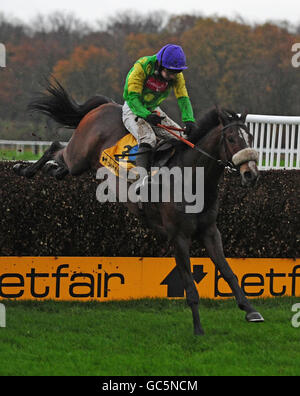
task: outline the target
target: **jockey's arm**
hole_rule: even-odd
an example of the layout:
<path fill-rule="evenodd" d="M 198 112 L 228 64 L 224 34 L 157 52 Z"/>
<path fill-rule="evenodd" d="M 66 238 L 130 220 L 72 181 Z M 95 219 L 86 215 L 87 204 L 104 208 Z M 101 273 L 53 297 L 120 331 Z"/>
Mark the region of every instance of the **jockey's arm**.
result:
<path fill-rule="evenodd" d="M 140 63 L 136 62 L 133 69 L 128 78 L 127 85 L 128 83 L 128 93 L 126 99 L 128 105 L 134 114 L 140 117 L 145 118 L 152 113 L 143 105 L 141 99 L 142 93 L 144 86 L 144 84 L 146 77 L 145 73 Z"/>
<path fill-rule="evenodd" d="M 179 108 L 180 108 L 183 123 L 184 122 L 195 122 L 195 120 L 191 103 L 187 90 L 183 73 L 178 73 L 174 86 L 174 92 L 177 99 Z"/>

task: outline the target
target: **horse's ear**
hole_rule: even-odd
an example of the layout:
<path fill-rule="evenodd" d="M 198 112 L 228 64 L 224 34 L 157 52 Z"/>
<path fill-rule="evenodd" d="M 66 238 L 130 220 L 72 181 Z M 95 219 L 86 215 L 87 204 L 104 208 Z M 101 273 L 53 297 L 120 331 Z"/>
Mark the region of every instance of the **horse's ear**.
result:
<path fill-rule="evenodd" d="M 240 119 L 242 122 L 243 123 L 245 123 L 247 115 L 248 115 L 248 111 L 246 110 L 241 114 Z"/>
<path fill-rule="evenodd" d="M 226 118 L 227 120 L 226 114 L 222 111 L 224 110 L 220 109 L 218 105 L 215 105 L 217 114 L 219 119 L 220 123 L 224 125 L 226 124 Z"/>

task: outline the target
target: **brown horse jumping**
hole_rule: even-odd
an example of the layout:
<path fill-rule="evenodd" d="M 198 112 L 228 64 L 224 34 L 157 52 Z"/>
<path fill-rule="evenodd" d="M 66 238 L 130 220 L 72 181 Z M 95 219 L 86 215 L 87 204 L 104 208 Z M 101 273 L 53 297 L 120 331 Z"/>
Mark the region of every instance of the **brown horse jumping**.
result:
<path fill-rule="evenodd" d="M 185 203 L 179 205 L 171 199 L 170 202 L 143 203 L 143 210 L 134 202 L 125 203 L 133 213 L 146 219 L 148 225 L 165 237 L 174 248 L 176 265 L 182 278 L 188 304 L 192 310 L 194 333 L 198 335 L 204 333 L 200 322 L 199 309 L 199 296 L 191 272 L 189 251 L 192 238 L 197 237 L 204 244 L 208 255 L 229 285 L 236 298 L 238 307 L 246 312 L 246 320 L 250 322 L 264 322 L 262 315 L 253 308 L 241 288 L 224 255 L 221 236 L 216 224 L 218 212 L 218 183 L 227 165 L 239 171 L 242 184 L 246 186 L 254 184 L 259 175 L 256 164 L 257 154 L 248 145 L 245 138 L 248 134 L 245 119 L 246 115 L 240 116 L 230 111 L 213 109 L 198 121 L 198 129 L 192 133 L 189 140 L 195 143 L 195 149 L 189 147 L 180 142 L 175 145 L 175 153 L 166 165 L 170 168 L 177 166 L 181 168 L 190 167 L 194 170 L 198 167 L 204 167 L 204 209 L 199 213 L 187 213 L 183 210 Z M 69 174 L 76 176 L 91 168 L 97 170 L 100 166 L 99 159 L 103 150 L 112 146 L 127 133 L 122 123 L 121 106 L 102 96 L 95 96 L 82 105 L 78 105 L 66 92 L 59 82 L 48 85 L 48 92 L 33 100 L 29 107 L 33 110 L 40 111 L 49 116 L 65 127 L 76 128 L 66 147 L 61 146 L 59 142 L 54 142 L 39 161 L 28 166 L 17 164 L 14 168 L 16 173 L 31 178 L 37 171 L 45 166 L 49 173 L 59 179 Z M 194 172 L 192 182 L 193 188 L 196 181 Z"/>

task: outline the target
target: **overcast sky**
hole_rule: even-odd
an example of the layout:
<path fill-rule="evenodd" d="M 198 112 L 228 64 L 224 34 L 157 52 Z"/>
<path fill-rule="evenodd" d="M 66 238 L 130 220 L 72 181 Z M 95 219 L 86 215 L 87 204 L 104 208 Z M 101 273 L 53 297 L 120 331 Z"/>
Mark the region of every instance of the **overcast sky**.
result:
<path fill-rule="evenodd" d="M 166 10 L 169 14 L 190 13 L 200 13 L 205 16 L 209 16 L 215 14 L 232 18 L 238 15 L 242 16 L 247 22 L 255 22 L 259 23 L 268 20 L 286 20 L 294 24 L 300 23 L 300 0 L 224 0 L 207 0 L 203 1 L 199 0 L 152 0 L 148 1 L 142 0 L 82 0 L 78 1 L 74 0 L 52 0 L 48 1 L 42 0 L 1 0 L 0 12 L 2 12 L 6 15 L 19 18 L 28 23 L 37 13 L 47 14 L 57 10 L 72 12 L 78 17 L 85 21 L 92 22 L 99 20 L 105 21 L 109 16 L 114 16 L 117 12 L 121 12 L 125 10 L 134 10 L 139 13 L 145 13 L 160 10 Z"/>

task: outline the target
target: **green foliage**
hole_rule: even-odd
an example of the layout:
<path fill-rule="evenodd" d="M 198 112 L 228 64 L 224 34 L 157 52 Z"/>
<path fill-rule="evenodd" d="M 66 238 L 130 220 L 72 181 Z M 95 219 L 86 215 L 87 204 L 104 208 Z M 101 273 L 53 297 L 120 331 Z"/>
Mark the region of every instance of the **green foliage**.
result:
<path fill-rule="evenodd" d="M 296 115 L 300 113 L 299 69 L 291 66 L 291 48 L 293 43 L 300 42 L 299 30 L 283 23 L 268 23 L 251 26 L 244 22 L 220 17 L 203 17 L 199 15 L 189 15 L 167 16 L 164 20 L 159 12 L 146 16 L 139 16 L 129 13 L 122 13 L 111 19 L 109 23 L 94 30 L 71 15 L 55 13 L 46 18 L 40 17 L 29 27 L 24 24 L 11 22 L 4 17 L 0 18 L 0 36 L 7 48 L 7 68 L 0 68 L 0 118 L 13 124 L 19 121 L 29 126 L 26 108 L 35 91 L 41 90 L 44 77 L 54 73 L 77 101 L 82 102 L 97 93 L 106 95 L 121 103 L 125 78 L 134 61 L 144 55 L 151 55 L 167 42 L 175 42 L 181 44 L 186 52 L 189 68 L 185 73 L 187 84 L 196 115 L 217 103 L 241 112 L 247 109 L 249 113 L 283 115 Z M 165 109 L 174 119 L 178 119 L 178 108 L 173 98 L 165 102 Z M 16 139 L 21 135 L 28 140 L 28 133 L 21 128 L 12 129 L 10 137 Z M 39 114 L 35 119 L 45 125 L 45 118 Z M 40 138 L 44 136 L 42 129 L 38 129 Z"/>

